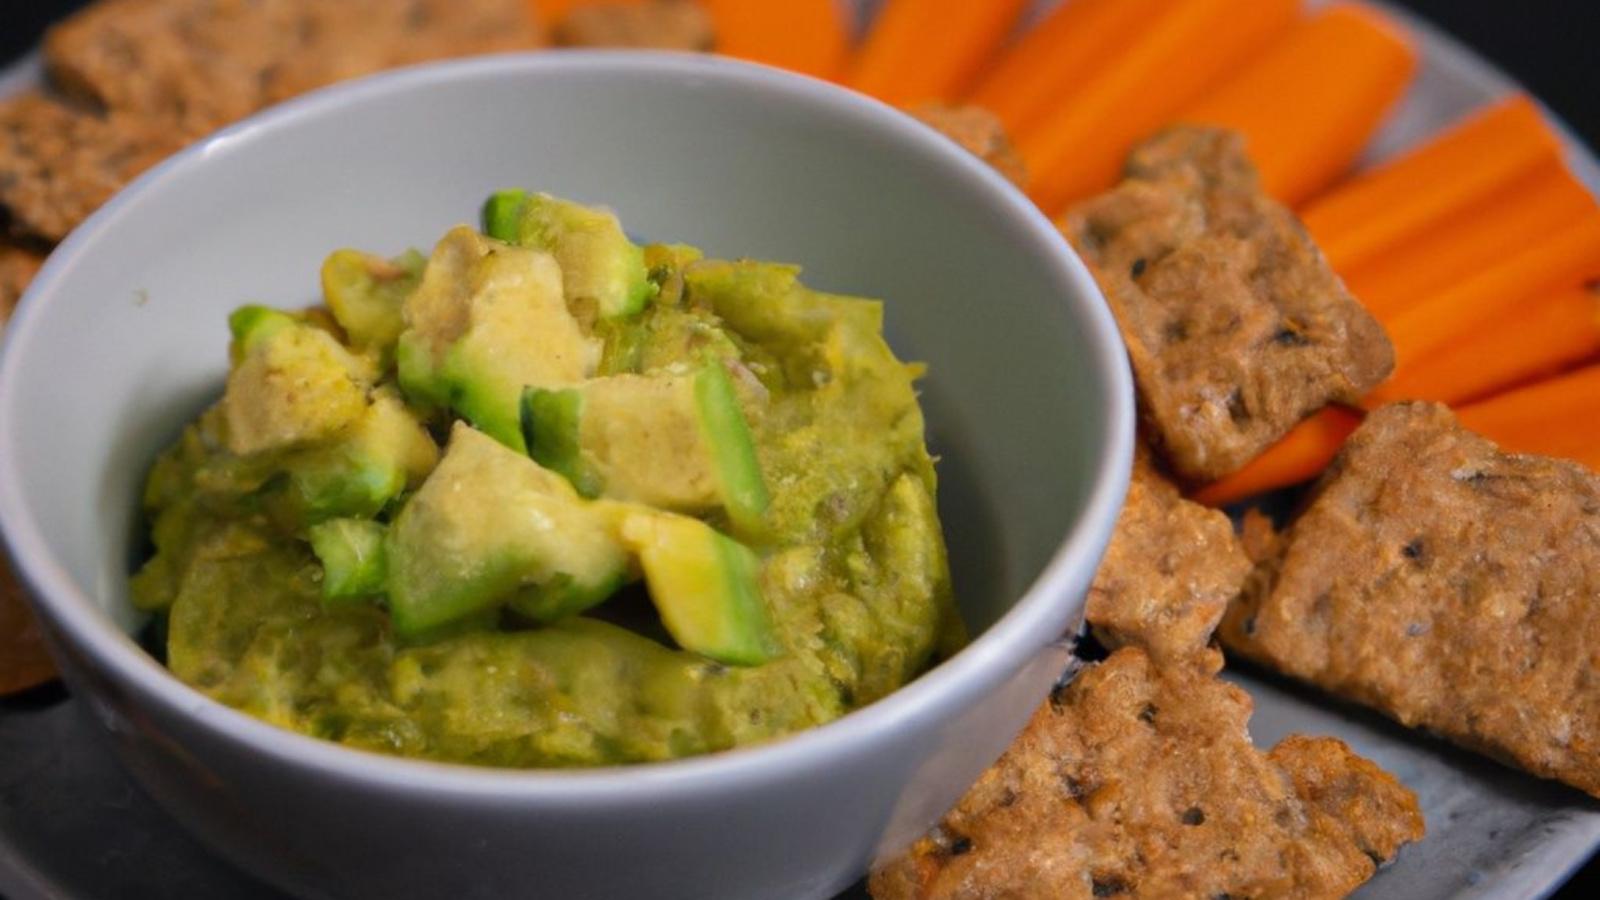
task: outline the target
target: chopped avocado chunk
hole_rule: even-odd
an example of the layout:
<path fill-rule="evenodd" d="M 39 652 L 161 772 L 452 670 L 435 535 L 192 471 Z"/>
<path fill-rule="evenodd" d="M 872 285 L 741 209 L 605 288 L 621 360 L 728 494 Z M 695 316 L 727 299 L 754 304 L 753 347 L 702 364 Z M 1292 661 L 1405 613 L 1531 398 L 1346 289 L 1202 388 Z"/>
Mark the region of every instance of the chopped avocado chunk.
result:
<path fill-rule="evenodd" d="M 392 260 L 355 250 L 344 249 L 330 254 L 324 262 L 321 271 L 321 284 L 328 308 L 355 348 L 362 351 L 374 351 L 387 357 L 404 327 L 402 312 L 404 301 L 420 282 L 426 259 L 414 249 Z"/>
<path fill-rule="evenodd" d="M 230 316 L 230 327 L 234 333 L 233 365 L 229 373 L 222 405 L 227 425 L 227 448 L 239 455 L 291 449 L 330 439 L 359 419 L 367 407 L 367 393 L 375 376 L 369 361 L 352 354 L 327 331 L 283 313 L 249 305 Z"/>
<path fill-rule="evenodd" d="M 527 191 L 519 189 L 507 189 L 495 192 L 485 201 L 481 213 L 482 230 L 487 235 L 503 242 L 513 242 L 517 239 L 519 227 L 521 210 L 528 196 Z"/>
<path fill-rule="evenodd" d="M 582 494 L 690 513 L 725 508 L 741 532 L 757 532 L 769 500 L 747 421 L 726 370 L 720 362 L 711 361 L 691 375 L 617 375 L 593 379 L 576 387 L 558 390 L 528 389 L 523 396 L 522 423 L 530 454 L 540 464 L 567 477 Z"/>
<path fill-rule="evenodd" d="M 730 518 L 738 529 L 745 532 L 760 531 L 770 498 L 763 479 L 752 436 L 731 381 L 723 365 L 714 362 L 703 367 L 696 377 L 694 391 L 702 429 L 713 455 L 722 498 Z"/>
<path fill-rule="evenodd" d="M 421 285 L 404 303 L 406 329 L 400 336 L 397 351 L 399 382 L 411 401 L 452 410 L 507 446 L 520 451 L 525 449 L 520 426 L 520 398 L 525 386 L 559 387 L 578 383 L 591 376 L 599 362 L 600 344 L 585 335 L 563 302 L 559 267 L 547 252 L 495 243 L 467 227 L 457 227 L 439 243 L 424 272 Z"/>
<path fill-rule="evenodd" d="M 334 602 L 370 597 L 384 592 L 387 578 L 384 550 L 385 525 L 369 520 L 342 518 L 315 525 L 309 531 L 309 540 L 313 551 L 323 566 L 322 595 L 325 601 Z"/>
<path fill-rule="evenodd" d="M 783 653 L 760 587 L 760 561 L 752 550 L 696 519 L 667 513 L 641 511 L 628 514 L 621 525 L 622 540 L 638 555 L 650 595 L 668 632 L 681 647 L 726 664 L 750 666 L 769 662 Z"/>
<path fill-rule="evenodd" d="M 388 387 L 375 390 L 372 402 L 360 419 L 337 440 L 284 457 L 279 464 L 287 477 L 267 499 L 267 510 L 291 530 L 337 517 L 373 517 L 407 489 L 418 485 L 438 461 L 438 450 L 428 432 L 407 409 L 395 391 Z"/>
<path fill-rule="evenodd" d="M 564 479 L 465 424 L 456 423 L 444 458 L 398 515 L 386 539 L 389 605 L 396 633 L 407 638 L 420 638 L 452 623 L 516 600 L 518 611 L 542 616 L 571 614 L 579 603 L 599 602 L 626 577 L 630 561 L 615 532 L 615 513 L 610 506 L 584 501 Z M 555 595 L 567 590 L 566 597 L 542 598 L 541 592 Z"/>
<path fill-rule="evenodd" d="M 628 239 L 614 214 L 540 193 L 528 195 L 521 205 L 517 234 L 518 244 L 554 253 L 562 271 L 566 300 L 575 310 L 592 309 L 599 318 L 630 316 L 640 311 L 657 288 L 649 278 L 642 249 Z"/>
<path fill-rule="evenodd" d="M 521 428 L 530 457 L 543 466 L 563 476 L 585 497 L 593 498 L 601 495 L 601 477 L 583 459 L 580 432 L 580 422 L 585 394 L 577 388 L 551 390 L 529 387 L 523 393 L 521 412 Z"/>

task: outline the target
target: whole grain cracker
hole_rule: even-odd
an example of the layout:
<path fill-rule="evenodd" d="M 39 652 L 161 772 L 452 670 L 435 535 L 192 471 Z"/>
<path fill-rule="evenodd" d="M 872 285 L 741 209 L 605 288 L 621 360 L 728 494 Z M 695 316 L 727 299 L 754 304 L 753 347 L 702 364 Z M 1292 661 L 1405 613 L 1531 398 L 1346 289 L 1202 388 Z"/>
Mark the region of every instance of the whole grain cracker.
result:
<path fill-rule="evenodd" d="M 1227 649 L 1469 747 L 1600 797 L 1600 477 L 1572 462 L 1502 453 L 1494 444 L 1462 428 L 1449 410 L 1436 404 L 1406 403 L 1380 408 L 1350 437 L 1302 515 L 1292 523 L 1226 617 L 1220 633 Z"/>
<path fill-rule="evenodd" d="M 973 105 L 952 106 L 941 104 L 928 104 L 911 109 L 911 114 L 953 140 L 966 150 L 982 159 L 1019 187 L 1026 187 L 1027 178 L 1026 166 L 999 118 L 984 108 Z"/>
<path fill-rule="evenodd" d="M 1093 271 L 1119 323 L 1135 373 L 1142 414 L 1168 464 L 1186 480 L 1209 481 L 1237 470 L 1307 416 L 1331 402 L 1355 402 L 1393 370 L 1394 352 L 1379 324 L 1350 296 L 1293 214 L 1267 196 L 1237 134 L 1213 128 L 1176 127 L 1155 136 L 1132 152 L 1120 186 L 1079 206 L 1063 222 L 1063 231 Z"/>
<path fill-rule="evenodd" d="M 576 6 L 552 29 L 555 44 L 570 47 L 659 49 L 704 52 L 712 50 L 715 43 L 714 23 L 705 8 L 693 0 L 649 0 L 643 3 L 594 3 Z"/>
<path fill-rule="evenodd" d="M 1252 568 L 1225 514 L 1184 499 L 1176 487 L 1157 469 L 1142 446 L 1135 462 L 1129 491 L 1110 543 L 1089 592 L 1086 617 L 1102 641 L 1110 647 L 1138 645 L 1164 665 L 1192 659 L 1205 649 L 1224 611 Z"/>
<path fill-rule="evenodd" d="M 1039 709 L 1015 743 L 926 838 L 873 873 L 868 887 L 878 900 L 951 898 L 1232 897 L 1331 898 L 1345 896 L 1424 831 L 1415 797 L 1394 779 L 1332 738 L 1288 737 L 1267 754 L 1253 748 L 1246 727 L 1252 704 L 1244 691 L 1215 677 L 1216 664 L 1158 668 L 1142 650 L 1128 647 L 1080 674 Z"/>

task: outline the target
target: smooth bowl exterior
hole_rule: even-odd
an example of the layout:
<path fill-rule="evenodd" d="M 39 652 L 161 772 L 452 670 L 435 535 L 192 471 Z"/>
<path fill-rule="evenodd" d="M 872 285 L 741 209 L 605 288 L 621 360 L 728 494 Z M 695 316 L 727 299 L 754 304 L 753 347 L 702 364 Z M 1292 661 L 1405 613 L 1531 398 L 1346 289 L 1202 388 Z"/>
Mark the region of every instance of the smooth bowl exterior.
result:
<path fill-rule="evenodd" d="M 673 55 L 553 53 L 486 58 L 406 70 L 316 93 L 226 130 L 149 173 L 78 229 L 49 260 L 9 328 L 0 362 L 0 523 L 69 680 L 144 787 L 217 851 L 294 893 L 329 897 L 823 897 L 856 879 L 877 854 L 899 849 L 956 798 L 1025 721 L 1067 659 L 1058 638 L 1073 627 L 1126 488 L 1132 437 L 1132 390 L 1120 341 L 1091 279 L 1050 224 L 1012 187 L 952 144 L 889 108 L 822 83 L 740 63 Z M 697 244 L 713 255 L 799 261 L 812 286 L 886 298 L 890 339 L 902 356 L 930 363 L 925 396 L 960 604 L 976 638 L 966 650 L 891 697 L 822 728 L 767 746 L 667 764 L 576 772 L 512 772 L 402 760 L 353 751 L 273 728 L 218 704 L 178 683 L 130 637 L 141 625 L 126 596 L 137 541 L 139 485 L 154 455 L 221 387 L 228 310 L 247 301 L 289 306 L 316 302 L 318 263 L 333 248 L 354 245 L 386 253 L 429 244 L 450 225 L 473 219 L 482 196 L 518 184 L 613 207 L 635 235 Z"/>

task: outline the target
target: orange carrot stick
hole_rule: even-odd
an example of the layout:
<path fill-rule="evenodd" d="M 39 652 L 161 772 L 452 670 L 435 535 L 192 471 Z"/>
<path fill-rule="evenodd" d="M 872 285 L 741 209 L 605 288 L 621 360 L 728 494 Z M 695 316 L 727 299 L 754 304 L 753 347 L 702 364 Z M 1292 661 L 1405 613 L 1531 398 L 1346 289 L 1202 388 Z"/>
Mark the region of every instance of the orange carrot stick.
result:
<path fill-rule="evenodd" d="M 1198 490 L 1193 496 L 1196 501 L 1214 506 L 1221 506 L 1271 490 L 1296 484 L 1312 479 L 1324 470 L 1347 438 L 1360 424 L 1362 417 L 1359 413 L 1337 406 L 1329 406 L 1301 423 L 1240 470 Z"/>
<path fill-rule="evenodd" d="M 1521 95 L 1500 103 L 1422 147 L 1365 173 L 1313 202 L 1302 211 L 1302 220 L 1337 271 L 1359 265 L 1457 216 L 1536 167 L 1561 158 L 1560 143 L 1533 101 Z"/>
<path fill-rule="evenodd" d="M 1593 196 L 1561 164 L 1542 166 L 1471 208 L 1358 267 L 1341 272 L 1350 290 L 1380 319 L 1386 319 L 1417 300 L 1490 269 L 1511 248 L 1523 247 L 1544 239 L 1587 215 L 1594 216 L 1600 211 Z"/>
<path fill-rule="evenodd" d="M 1506 450 L 1574 459 L 1600 472 L 1600 363 L 1484 400 L 1461 409 L 1458 414 L 1463 425 L 1493 440 Z"/>
<path fill-rule="evenodd" d="M 1107 62 L 1069 102 L 1060 105 L 1019 136 L 1019 148 L 1033 177 L 1033 196 L 1042 208 L 1053 215 L 1074 201 L 1112 185 L 1131 147 L 1163 125 L 1244 61 L 1261 52 L 1292 26 L 1300 14 L 1299 0 L 1187 0 L 1166 9 L 1143 25 L 1131 43 Z"/>
<path fill-rule="evenodd" d="M 1125 48 L 1144 25 L 1181 0 L 1066 0 L 1020 39 L 980 81 L 968 100 L 997 114 L 1010 134 L 1016 135 L 1052 109 L 1066 105 L 1077 90 Z"/>
<path fill-rule="evenodd" d="M 1369 408 L 1398 399 L 1427 399 L 1454 405 L 1481 398 L 1523 382 L 1549 375 L 1600 353 L 1600 296 L 1590 287 L 1573 287 L 1495 319 L 1489 325 L 1402 370 L 1370 396 L 1363 404 Z"/>
<path fill-rule="evenodd" d="M 714 22 L 717 53 L 763 63 L 822 78 L 837 78 L 849 51 L 849 27 L 844 4 L 836 0 L 701 0 Z"/>
<path fill-rule="evenodd" d="M 847 84 L 895 105 L 949 101 L 968 88 L 1013 29 L 1028 0 L 890 0 L 878 13 L 867 38 L 850 65 Z"/>
<path fill-rule="evenodd" d="M 1279 42 L 1178 116 L 1181 121 L 1219 125 L 1244 133 L 1250 154 L 1260 170 L 1265 188 L 1278 199 L 1294 206 L 1325 188 L 1352 166 L 1389 110 L 1405 90 L 1416 67 L 1417 55 L 1408 34 L 1392 19 L 1360 4 L 1339 2 L 1297 26 Z"/>
<path fill-rule="evenodd" d="M 1397 369 L 1403 371 L 1421 360 L 1487 327 L 1494 319 L 1510 316 L 1525 308 L 1532 299 L 1600 276 L 1600 216 L 1588 217 L 1520 251 L 1513 251 L 1490 269 L 1450 289 L 1440 292 L 1402 310 L 1383 323 L 1396 349 Z"/>

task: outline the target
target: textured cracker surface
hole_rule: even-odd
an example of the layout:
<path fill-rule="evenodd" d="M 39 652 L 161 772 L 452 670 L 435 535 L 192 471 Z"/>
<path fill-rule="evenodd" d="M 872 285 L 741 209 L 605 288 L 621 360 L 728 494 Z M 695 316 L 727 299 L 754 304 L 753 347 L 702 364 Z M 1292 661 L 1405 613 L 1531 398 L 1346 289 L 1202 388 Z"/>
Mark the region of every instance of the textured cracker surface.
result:
<path fill-rule="evenodd" d="M 174 135 L 124 115 L 100 116 L 37 94 L 26 94 L 0 101 L 0 217 L 14 235 L 56 242 L 134 177 L 183 145 Z"/>
<path fill-rule="evenodd" d="M 1229 610 L 1220 634 L 1229 650 L 1505 761 L 1600 795 L 1600 477 L 1571 462 L 1502 453 L 1490 442 L 1461 428 L 1446 407 L 1409 402 L 1385 407 L 1368 416 L 1317 488 L 1314 501 L 1283 535 L 1281 553 L 1262 562 L 1239 604 Z"/>
<path fill-rule="evenodd" d="M 43 262 L 43 255 L 29 249 L 4 244 L 0 244 L 0 331 L 4 328 L 19 299 Z"/>
<path fill-rule="evenodd" d="M 1133 151 L 1120 186 L 1080 206 L 1063 221 L 1063 231 L 1091 267 L 1112 308 L 1129 349 L 1144 418 L 1170 467 L 1187 480 L 1212 480 L 1238 469 L 1304 418 L 1332 401 L 1352 403 L 1390 374 L 1394 351 L 1378 323 L 1350 296 L 1292 213 L 1265 195 L 1237 134 L 1215 129 L 1180 127 L 1161 133 Z"/>
<path fill-rule="evenodd" d="M 981 107 L 969 105 L 955 106 L 928 104 L 911 109 L 911 114 L 953 140 L 965 149 L 987 162 L 1009 180 L 1020 187 L 1025 187 L 1027 180 L 1025 165 L 998 117 Z"/>
<path fill-rule="evenodd" d="M 624 5 L 605 3 L 577 6 L 553 30 L 553 41 L 560 46 L 575 47 L 660 49 L 704 52 L 713 49 L 715 42 L 713 22 L 708 12 L 694 0 L 649 0 L 645 3 Z"/>
<path fill-rule="evenodd" d="M 36 95 L 0 102 L 0 217 L 15 235 L 56 242 L 136 175 L 191 141 L 273 103 L 340 80 L 425 60 L 538 46 L 540 37 L 523 0 L 101 0 L 56 26 L 45 38 L 47 74 L 66 101 Z"/>
<path fill-rule="evenodd" d="M 1251 571 L 1251 564 L 1233 531 L 1231 521 L 1221 512 L 1186 500 L 1142 450 L 1136 458 L 1127 499 L 1089 594 L 1086 617 L 1106 646 L 1138 645 L 1163 665 L 1191 659 L 1205 649 L 1225 609 Z"/>
<path fill-rule="evenodd" d="M 1246 727 L 1252 704 L 1244 691 L 1215 677 L 1217 653 L 1209 664 L 1159 668 L 1138 648 L 1125 648 L 1079 675 L 1038 710 L 1022 735 L 927 837 L 874 873 L 869 888 L 879 900 L 918 898 L 1260 897 L 1293 898 L 1341 897 L 1363 882 L 1403 844 L 1421 838 L 1423 826 L 1414 795 L 1336 739 L 1290 736 L 1266 754 L 1252 747 Z"/>

